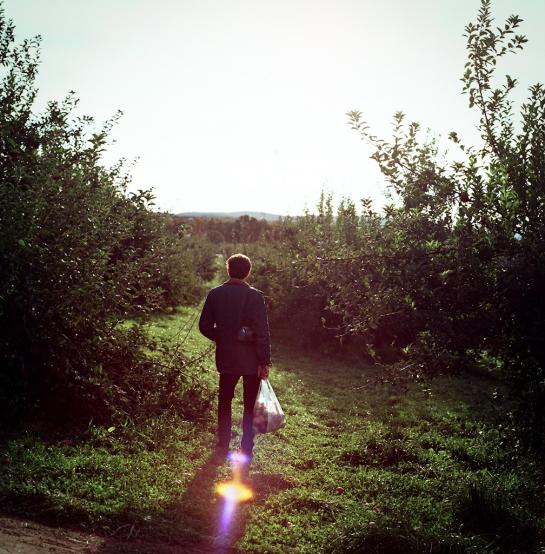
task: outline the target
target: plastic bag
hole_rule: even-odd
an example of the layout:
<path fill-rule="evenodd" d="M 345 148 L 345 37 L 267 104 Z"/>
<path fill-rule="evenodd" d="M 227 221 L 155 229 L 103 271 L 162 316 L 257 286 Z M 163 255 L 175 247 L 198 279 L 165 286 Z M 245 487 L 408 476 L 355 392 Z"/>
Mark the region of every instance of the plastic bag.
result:
<path fill-rule="evenodd" d="M 268 380 L 262 379 L 260 383 L 253 413 L 253 429 L 254 433 L 263 433 L 272 432 L 279 429 L 285 425 L 285 415 L 273 390 Z"/>

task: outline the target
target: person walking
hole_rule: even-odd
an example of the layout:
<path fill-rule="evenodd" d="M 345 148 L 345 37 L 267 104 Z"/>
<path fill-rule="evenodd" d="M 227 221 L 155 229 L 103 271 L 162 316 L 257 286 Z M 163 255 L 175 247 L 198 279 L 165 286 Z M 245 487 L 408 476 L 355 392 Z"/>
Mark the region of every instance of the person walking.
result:
<path fill-rule="evenodd" d="M 215 357 L 219 378 L 218 418 L 216 456 L 223 458 L 228 454 L 231 435 L 231 406 L 236 386 L 241 376 L 243 380 L 243 431 L 240 450 L 250 464 L 253 455 L 254 435 L 252 427 L 253 411 L 261 379 L 268 379 L 271 362 L 271 347 L 267 312 L 263 293 L 246 282 L 251 272 L 251 260 L 243 254 L 234 254 L 227 260 L 226 267 L 230 279 L 208 292 L 200 317 L 199 326 L 200 333 L 216 343 Z"/>

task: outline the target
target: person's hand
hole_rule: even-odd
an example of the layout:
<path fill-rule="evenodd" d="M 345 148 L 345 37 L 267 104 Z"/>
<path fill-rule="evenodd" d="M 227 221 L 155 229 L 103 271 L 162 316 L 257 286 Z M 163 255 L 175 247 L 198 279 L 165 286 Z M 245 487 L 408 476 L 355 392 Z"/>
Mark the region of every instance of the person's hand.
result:
<path fill-rule="evenodd" d="M 263 366 L 258 366 L 258 376 L 262 379 L 268 379 L 270 366 L 265 365 Z"/>

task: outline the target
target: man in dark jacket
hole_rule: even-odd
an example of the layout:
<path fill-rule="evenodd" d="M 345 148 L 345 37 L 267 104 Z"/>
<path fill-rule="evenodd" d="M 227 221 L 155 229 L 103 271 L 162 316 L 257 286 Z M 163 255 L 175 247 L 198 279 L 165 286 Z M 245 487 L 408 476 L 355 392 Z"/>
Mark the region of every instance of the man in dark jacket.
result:
<path fill-rule="evenodd" d="M 262 292 L 252 287 L 246 282 L 251 270 L 251 261 L 246 255 L 236 254 L 227 259 L 228 281 L 209 291 L 200 317 L 199 326 L 201 333 L 216 343 L 216 365 L 219 372 L 218 439 L 216 451 L 219 456 L 227 456 L 231 432 L 231 405 L 236 385 L 242 375 L 244 408 L 241 451 L 251 460 L 254 440 L 252 426 L 253 410 L 259 386 L 260 380 L 268 378 L 271 361 L 269 328 L 265 303 Z"/>

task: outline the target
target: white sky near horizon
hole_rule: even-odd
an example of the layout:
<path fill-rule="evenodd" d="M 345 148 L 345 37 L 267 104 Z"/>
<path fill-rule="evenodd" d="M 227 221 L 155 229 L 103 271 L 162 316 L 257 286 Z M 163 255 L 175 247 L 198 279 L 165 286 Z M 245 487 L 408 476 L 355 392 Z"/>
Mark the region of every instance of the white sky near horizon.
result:
<path fill-rule="evenodd" d="M 370 156 L 371 150 L 347 124 L 346 111 L 359 109 L 377 134 L 388 137 L 393 113 L 398 110 L 444 137 L 453 129 L 470 143 L 475 141 L 476 113 L 467 109 L 467 98 L 460 94 L 465 52 L 464 26 L 476 18 L 479 0 L 262 0 L 92 0 L 4 0 L 5 15 L 15 21 L 17 40 L 38 34 L 43 36 L 37 110 L 49 100 L 63 98 L 70 89 L 76 92 L 81 113 L 92 115 L 100 123 L 120 109 L 125 113 L 113 133 L 116 143 L 109 148 L 106 160 L 140 158 L 133 170 L 133 189 L 154 187 L 158 209 L 174 212 L 252 210 L 294 215 L 314 206 L 323 187 L 337 197 L 371 197 L 380 205 L 386 185 Z M 529 84 L 545 81 L 545 0 L 492 0 L 492 10 L 498 26 L 513 12 L 524 19 L 520 31 L 530 39 L 524 51 L 498 65 L 498 76 L 509 73 L 520 80 L 516 98 L 522 99 Z"/>

